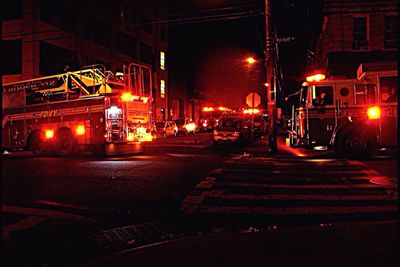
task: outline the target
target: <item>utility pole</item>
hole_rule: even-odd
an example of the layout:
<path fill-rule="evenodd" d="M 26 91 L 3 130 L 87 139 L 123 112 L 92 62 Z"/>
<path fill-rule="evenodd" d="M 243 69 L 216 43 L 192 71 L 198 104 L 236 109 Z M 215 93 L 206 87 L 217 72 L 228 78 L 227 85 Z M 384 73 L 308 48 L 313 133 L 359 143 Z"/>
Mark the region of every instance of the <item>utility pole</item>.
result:
<path fill-rule="evenodd" d="M 273 23 L 271 13 L 271 5 L 270 0 L 265 0 L 266 32 L 266 76 L 268 85 L 267 88 L 267 93 L 268 127 L 268 133 L 269 143 L 268 152 L 271 154 L 276 154 L 278 149 L 277 148 L 277 120 L 276 97 L 276 89 L 277 85 L 276 80 L 274 66 L 275 56 L 274 51 L 274 47 L 275 37 Z"/>

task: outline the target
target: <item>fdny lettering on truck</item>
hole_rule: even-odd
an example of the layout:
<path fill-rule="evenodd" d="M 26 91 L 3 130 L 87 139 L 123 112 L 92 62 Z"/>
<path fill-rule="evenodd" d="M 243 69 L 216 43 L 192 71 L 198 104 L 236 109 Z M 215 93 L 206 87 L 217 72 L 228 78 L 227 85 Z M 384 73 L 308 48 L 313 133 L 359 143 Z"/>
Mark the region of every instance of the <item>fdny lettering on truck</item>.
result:
<path fill-rule="evenodd" d="M 33 117 L 36 118 L 43 118 L 54 117 L 61 116 L 61 110 L 57 109 L 53 109 L 53 110 L 46 111 L 42 111 L 35 113 L 33 113 Z"/>

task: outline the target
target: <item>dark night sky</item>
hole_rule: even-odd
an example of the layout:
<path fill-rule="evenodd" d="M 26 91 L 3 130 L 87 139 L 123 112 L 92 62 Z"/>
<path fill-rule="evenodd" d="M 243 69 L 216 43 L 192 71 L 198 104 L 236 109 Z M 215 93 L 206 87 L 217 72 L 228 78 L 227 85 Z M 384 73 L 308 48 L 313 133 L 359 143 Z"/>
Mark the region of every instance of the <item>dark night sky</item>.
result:
<path fill-rule="evenodd" d="M 242 81 L 247 71 L 243 62 L 238 61 L 238 58 L 243 58 L 247 55 L 252 55 L 258 58 L 264 58 L 265 18 L 260 12 L 264 12 L 264 0 L 254 0 L 240 1 L 228 0 L 190 1 L 176 0 L 169 4 L 169 14 L 174 18 L 183 18 L 188 20 L 170 24 L 169 33 L 169 59 L 170 73 L 175 72 L 178 76 L 187 79 L 186 84 L 204 92 L 199 96 L 205 99 L 224 99 L 228 102 L 233 98 L 242 98 L 245 90 L 252 90 L 262 83 L 265 76 L 262 63 L 257 65 L 259 76 L 246 84 Z M 295 82 L 304 78 L 306 53 L 307 47 L 313 42 L 311 32 L 318 32 L 321 21 L 318 0 L 271 0 L 273 7 L 273 13 L 276 23 L 278 37 L 295 37 L 294 41 L 279 44 L 281 63 L 284 76 L 289 92 L 294 90 Z M 228 19 L 216 21 L 209 19 L 199 22 L 199 18 L 209 14 L 214 15 L 227 14 Z M 236 12 L 247 14 L 243 17 L 234 19 Z M 231 64 L 236 65 L 236 69 L 232 69 Z M 260 85 L 259 90 L 265 90 Z"/>

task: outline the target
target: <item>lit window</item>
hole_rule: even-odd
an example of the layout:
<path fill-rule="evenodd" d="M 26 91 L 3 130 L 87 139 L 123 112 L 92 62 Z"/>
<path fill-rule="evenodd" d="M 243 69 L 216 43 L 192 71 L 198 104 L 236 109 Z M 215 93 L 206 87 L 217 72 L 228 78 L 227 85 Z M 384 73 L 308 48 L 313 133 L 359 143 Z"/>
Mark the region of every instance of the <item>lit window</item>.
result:
<path fill-rule="evenodd" d="M 161 70 L 165 70 L 165 52 L 161 51 L 160 54 L 160 66 Z"/>
<path fill-rule="evenodd" d="M 165 80 L 160 80 L 160 96 L 161 98 L 165 98 Z"/>

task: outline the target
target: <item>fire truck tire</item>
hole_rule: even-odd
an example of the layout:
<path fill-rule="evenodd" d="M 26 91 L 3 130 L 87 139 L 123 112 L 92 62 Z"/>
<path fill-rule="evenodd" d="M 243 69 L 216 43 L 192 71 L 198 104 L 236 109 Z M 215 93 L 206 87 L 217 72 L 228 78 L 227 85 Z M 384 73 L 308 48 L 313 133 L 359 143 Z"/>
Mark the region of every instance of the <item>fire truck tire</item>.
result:
<path fill-rule="evenodd" d="M 338 136 L 334 146 L 335 152 L 339 157 L 346 158 L 361 159 L 370 157 L 372 153 L 374 145 L 373 144 L 373 140 L 361 131 L 354 130 L 350 131 L 344 132 Z"/>
<path fill-rule="evenodd" d="M 67 157 L 67 156 L 71 156 L 75 151 L 76 147 L 76 143 L 75 139 L 73 135 L 70 131 L 66 130 L 60 130 L 57 135 L 56 142 L 56 152 L 58 156 Z"/>
<path fill-rule="evenodd" d="M 29 147 L 31 151 L 34 155 L 43 155 L 45 151 L 45 145 L 40 132 L 35 132 L 30 136 L 29 143 Z"/>

